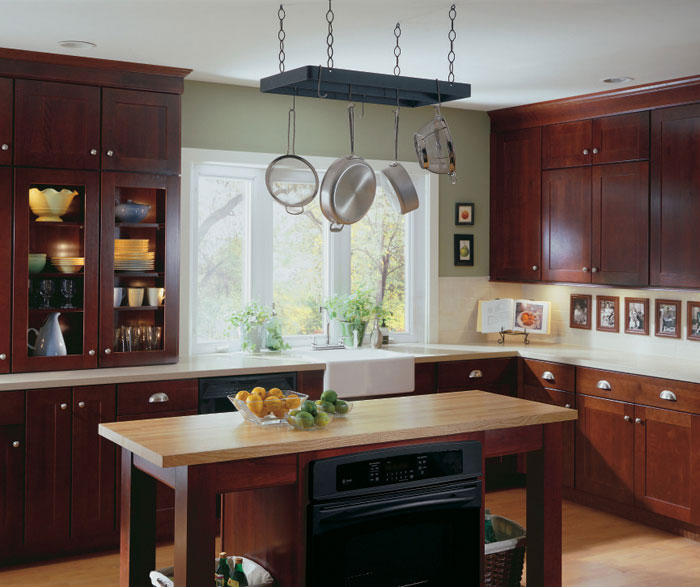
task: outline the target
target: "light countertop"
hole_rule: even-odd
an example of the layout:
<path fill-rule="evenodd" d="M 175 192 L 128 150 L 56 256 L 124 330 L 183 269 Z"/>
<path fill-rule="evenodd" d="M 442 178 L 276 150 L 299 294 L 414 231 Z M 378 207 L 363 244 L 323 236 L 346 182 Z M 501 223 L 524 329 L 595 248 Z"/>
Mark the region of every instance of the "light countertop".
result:
<path fill-rule="evenodd" d="M 298 431 L 286 425 L 264 427 L 245 422 L 237 412 L 99 424 L 99 434 L 159 467 L 173 467 L 262 457 L 369 444 L 445 436 L 456 434 L 543 424 L 576 419 L 578 411 L 479 391 L 465 391 L 446 394 L 401 397 L 358 401 L 349 417 L 335 417 L 327 428 L 309 431 Z"/>

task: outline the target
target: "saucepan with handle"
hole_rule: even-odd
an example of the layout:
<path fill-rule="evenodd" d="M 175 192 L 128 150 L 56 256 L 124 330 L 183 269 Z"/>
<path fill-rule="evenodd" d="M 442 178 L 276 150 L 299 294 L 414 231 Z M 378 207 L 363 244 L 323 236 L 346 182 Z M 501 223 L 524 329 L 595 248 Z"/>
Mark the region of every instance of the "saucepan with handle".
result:
<path fill-rule="evenodd" d="M 416 210 L 419 206 L 418 196 L 415 188 L 410 176 L 404 166 L 398 162 L 399 111 L 398 104 L 394 112 L 394 159 L 392 163 L 382 170 L 380 177 L 380 183 L 387 194 L 392 205 L 397 213 L 404 214 Z"/>

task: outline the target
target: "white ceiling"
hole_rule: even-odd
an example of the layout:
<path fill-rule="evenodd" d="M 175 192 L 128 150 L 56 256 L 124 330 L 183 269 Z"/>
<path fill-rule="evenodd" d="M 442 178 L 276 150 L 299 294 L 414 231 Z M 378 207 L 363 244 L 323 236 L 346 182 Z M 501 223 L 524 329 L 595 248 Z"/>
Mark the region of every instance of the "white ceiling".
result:
<path fill-rule="evenodd" d="M 455 106 L 486 110 L 609 89 L 600 79 L 613 76 L 632 76 L 634 85 L 700 73 L 700 0 L 457 0 L 456 81 L 472 83 L 472 98 Z M 190 79 L 257 86 L 258 78 L 277 73 L 278 0 L 0 0 L 0 46 L 193 68 Z M 403 28 L 401 66 L 403 75 L 446 79 L 450 0 L 335 0 L 335 67 L 392 73 L 393 67 L 393 27 L 398 20 Z M 325 62 L 327 0 L 293 0 L 285 3 L 287 69 Z M 93 50 L 71 51 L 60 48 L 57 42 L 67 39 L 91 40 L 99 45 Z"/>

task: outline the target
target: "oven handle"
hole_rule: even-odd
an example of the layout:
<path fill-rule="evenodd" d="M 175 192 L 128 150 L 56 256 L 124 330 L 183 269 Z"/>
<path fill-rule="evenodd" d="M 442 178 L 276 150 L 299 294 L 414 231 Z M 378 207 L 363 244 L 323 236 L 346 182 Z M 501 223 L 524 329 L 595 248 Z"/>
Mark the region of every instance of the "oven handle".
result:
<path fill-rule="evenodd" d="M 442 498 L 433 499 L 422 501 L 414 501 L 392 505 L 384 503 L 351 511 L 344 511 L 330 516 L 324 519 L 320 520 L 320 524 L 338 524 L 362 520 L 376 516 L 392 514 L 409 510 L 440 509 L 449 506 L 465 506 L 475 501 L 478 496 L 472 495 L 470 496 Z"/>

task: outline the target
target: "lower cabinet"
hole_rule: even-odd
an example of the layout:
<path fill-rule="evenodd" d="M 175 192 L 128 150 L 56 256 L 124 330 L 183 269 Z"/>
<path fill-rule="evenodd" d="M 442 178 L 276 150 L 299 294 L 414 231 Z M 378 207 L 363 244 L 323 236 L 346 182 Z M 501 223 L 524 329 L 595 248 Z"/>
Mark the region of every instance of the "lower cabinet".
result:
<path fill-rule="evenodd" d="M 0 397 L 0 472 L 0 541 L 0 563 L 15 553 L 22 546 L 22 539 L 24 503 L 25 441 L 24 412 L 24 392 L 1 392 Z"/>

